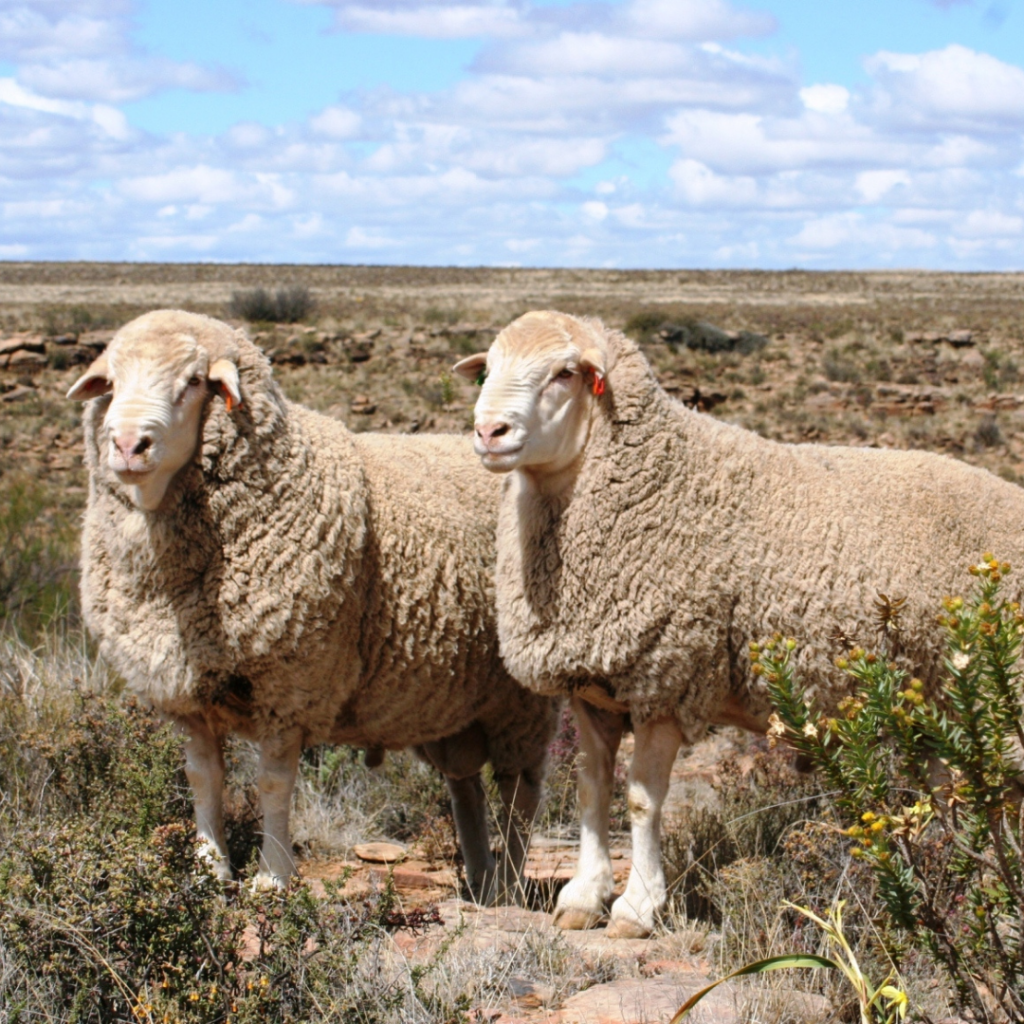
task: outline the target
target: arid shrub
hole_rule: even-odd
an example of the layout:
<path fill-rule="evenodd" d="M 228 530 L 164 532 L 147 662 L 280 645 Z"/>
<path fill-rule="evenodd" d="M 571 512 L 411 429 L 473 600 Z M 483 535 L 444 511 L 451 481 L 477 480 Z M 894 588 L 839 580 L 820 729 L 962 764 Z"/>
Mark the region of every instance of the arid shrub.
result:
<path fill-rule="evenodd" d="M 12 477 L 0 481 L 0 624 L 7 622 L 30 637 L 60 615 L 65 615 L 76 607 L 77 558 L 75 532 L 70 525 L 47 514 L 46 496 L 42 485 L 23 477 Z"/>
<path fill-rule="evenodd" d="M 294 323 L 307 319 L 315 310 L 316 304 L 310 289 L 304 286 L 292 286 L 278 289 L 272 294 L 264 288 L 258 288 L 233 292 L 228 308 L 228 315 L 251 322 Z"/>
<path fill-rule="evenodd" d="M 888 919 L 880 934 L 894 960 L 911 947 L 926 953 L 949 981 L 959 1010 L 983 1021 L 1024 1021 L 1024 871 L 1019 752 L 1024 746 L 1024 704 L 1019 664 L 1024 626 L 1024 611 L 1001 596 L 1000 585 L 1011 568 L 988 555 L 970 570 L 978 582 L 970 599 L 947 598 L 940 621 L 947 638 L 946 678 L 940 695 L 928 697 L 922 681 L 911 677 L 892 660 L 899 641 L 899 603 L 886 600 L 882 649 L 877 655 L 856 647 L 837 663 L 857 682 L 857 692 L 843 703 L 836 718 L 816 712 L 795 679 L 790 656 L 797 642 L 778 637 L 750 651 L 757 671 L 765 677 L 776 708 L 771 735 L 786 741 L 817 765 L 833 790 L 853 858 L 869 867 L 878 891 L 873 903 Z"/>

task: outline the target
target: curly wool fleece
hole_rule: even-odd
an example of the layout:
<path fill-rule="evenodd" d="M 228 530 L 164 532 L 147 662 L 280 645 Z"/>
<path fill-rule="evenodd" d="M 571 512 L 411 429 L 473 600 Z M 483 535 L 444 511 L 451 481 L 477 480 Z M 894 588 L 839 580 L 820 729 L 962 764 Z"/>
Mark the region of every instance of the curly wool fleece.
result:
<path fill-rule="evenodd" d="M 763 729 L 770 709 L 766 695 L 749 670 L 748 644 L 779 632 L 800 639 L 799 668 L 803 681 L 830 704 L 849 689 L 846 677 L 833 665 L 838 649 L 828 638 L 840 628 L 870 646 L 878 636 L 872 606 L 879 593 L 908 598 L 902 618 L 905 655 L 919 676 L 934 681 L 940 669 L 943 641 L 934 619 L 943 597 L 966 587 L 968 566 L 987 550 L 1024 568 L 1024 490 L 977 468 L 931 453 L 780 444 L 687 408 L 665 394 L 636 344 L 592 319 L 587 323 L 608 347 L 607 393 L 592 400 L 589 433 L 573 485 L 554 498 L 538 494 L 521 471 L 512 473 L 503 495 L 498 528 L 498 617 L 502 654 L 515 677 L 545 693 L 569 693 L 588 682 L 604 683 L 637 720 L 674 716 L 691 742 L 712 722 L 749 716 Z"/>
<path fill-rule="evenodd" d="M 230 414 L 219 400 L 208 401 L 197 457 L 174 479 L 161 512 L 147 513 L 132 506 L 103 456 L 108 444 L 103 421 L 109 396 L 89 402 L 84 419 L 90 490 L 83 537 L 83 605 L 87 624 L 100 641 L 101 653 L 134 689 L 174 718 L 200 713 L 220 732 L 236 731 L 256 739 L 300 725 L 307 744 L 330 741 L 396 749 L 454 735 L 474 721 L 482 723 L 496 772 L 543 763 L 543 749 L 553 727 L 553 704 L 518 687 L 498 658 L 493 606 L 493 540 L 498 486 L 480 474 L 464 437 L 353 437 L 342 424 L 285 400 L 262 353 L 240 333 L 236 337 L 243 404 Z"/>

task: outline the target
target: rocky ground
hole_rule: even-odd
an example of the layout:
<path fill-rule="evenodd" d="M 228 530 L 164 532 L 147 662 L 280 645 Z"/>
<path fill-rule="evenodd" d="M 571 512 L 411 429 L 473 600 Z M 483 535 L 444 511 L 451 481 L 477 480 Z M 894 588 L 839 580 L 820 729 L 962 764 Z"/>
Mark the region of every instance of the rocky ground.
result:
<path fill-rule="evenodd" d="M 555 271 L 412 268 L 0 263 L 0 497 L 27 479 L 39 493 L 38 531 L 68 536 L 64 571 L 73 566 L 75 525 L 85 497 L 78 408 L 62 396 L 122 322 L 147 309 L 174 305 L 225 316 L 237 294 L 251 288 L 307 287 L 317 308 L 298 324 L 255 322 L 248 327 L 269 355 L 288 396 L 338 418 L 355 431 L 468 431 L 476 388 L 449 373 L 453 361 L 484 348 L 510 318 L 533 307 L 599 315 L 639 339 L 666 389 L 695 408 L 780 440 L 931 449 L 986 467 L 1012 481 L 1024 481 L 1024 275 Z M 343 876 L 351 893 L 370 892 L 391 872 L 404 907 L 438 909 L 438 921 L 395 933 L 392 955 L 417 963 L 449 942 L 452 955 L 480 957 L 478 970 L 504 979 L 500 1006 L 483 1000 L 475 1007 L 477 1021 L 635 1022 L 665 1020 L 710 975 L 714 931 L 677 929 L 640 942 L 609 942 L 600 930 L 576 935 L 553 932 L 542 909 L 483 910 L 458 901 L 456 874 L 412 843 L 393 866 L 353 856 L 307 861 L 302 872 L 314 885 Z M 696 1019 L 826 1019 L 822 1002 L 778 984 L 768 989 L 724 988 L 698 1010 Z M 713 797 L 716 769 L 727 750 L 734 763 L 748 756 L 743 740 L 721 735 L 678 762 L 670 801 L 673 814 Z M 537 835 L 527 872 L 544 901 L 568 875 L 576 854 L 571 835 Z M 628 868 L 626 837 L 618 837 L 616 852 L 620 884 Z"/>

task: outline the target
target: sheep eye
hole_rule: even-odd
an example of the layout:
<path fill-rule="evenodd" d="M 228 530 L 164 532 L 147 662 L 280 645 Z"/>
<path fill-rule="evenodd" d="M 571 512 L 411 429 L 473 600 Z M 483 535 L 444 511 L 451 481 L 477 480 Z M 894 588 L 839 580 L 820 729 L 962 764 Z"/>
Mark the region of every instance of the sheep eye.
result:
<path fill-rule="evenodd" d="M 565 380 L 569 379 L 574 375 L 574 371 L 568 368 L 563 370 L 558 374 L 557 373 L 556 379 Z"/>
<path fill-rule="evenodd" d="M 202 381 L 199 377 L 194 375 L 189 379 L 188 384 L 191 387 L 198 387 Z"/>

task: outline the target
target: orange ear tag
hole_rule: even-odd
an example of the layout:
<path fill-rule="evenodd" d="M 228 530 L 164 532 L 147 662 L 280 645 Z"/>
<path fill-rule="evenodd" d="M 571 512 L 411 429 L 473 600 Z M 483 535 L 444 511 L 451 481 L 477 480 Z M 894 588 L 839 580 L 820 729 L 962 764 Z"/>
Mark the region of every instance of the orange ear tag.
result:
<path fill-rule="evenodd" d="M 604 394 L 605 390 L 605 381 L 604 376 L 595 372 L 592 391 L 595 396 L 600 396 Z"/>
<path fill-rule="evenodd" d="M 226 392 L 225 397 L 226 410 L 230 413 L 235 406 L 232 396 L 230 392 Z"/>

